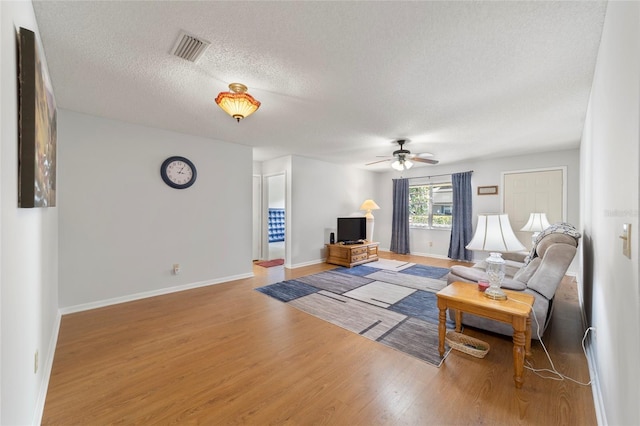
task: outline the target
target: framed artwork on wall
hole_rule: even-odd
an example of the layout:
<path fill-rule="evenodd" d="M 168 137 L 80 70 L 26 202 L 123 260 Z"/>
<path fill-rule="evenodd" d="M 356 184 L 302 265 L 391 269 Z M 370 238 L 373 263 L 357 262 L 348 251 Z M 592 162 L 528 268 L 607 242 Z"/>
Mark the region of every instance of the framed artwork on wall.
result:
<path fill-rule="evenodd" d="M 477 195 L 497 195 L 498 193 L 498 186 L 478 186 L 477 189 Z"/>
<path fill-rule="evenodd" d="M 18 125 L 19 134 L 18 149 L 18 206 L 23 208 L 44 207 L 53 207 L 56 203 L 56 163 L 57 117 L 55 100 L 47 68 L 45 64 L 34 32 L 20 27 L 18 49 L 19 53 L 18 68 L 18 102 L 19 106 Z"/>

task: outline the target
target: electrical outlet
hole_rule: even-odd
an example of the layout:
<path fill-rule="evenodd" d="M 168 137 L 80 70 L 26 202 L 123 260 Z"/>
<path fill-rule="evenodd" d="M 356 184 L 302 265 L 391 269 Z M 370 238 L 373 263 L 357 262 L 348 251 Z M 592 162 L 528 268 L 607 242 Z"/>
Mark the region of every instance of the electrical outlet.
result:
<path fill-rule="evenodd" d="M 39 364 L 39 359 L 38 361 L 39 355 L 38 351 L 37 349 L 34 355 L 34 374 L 36 374 L 38 370 Z"/>
<path fill-rule="evenodd" d="M 429 241 L 431 242 L 428 243 L 429 247 L 433 247 L 433 242 Z"/>
<path fill-rule="evenodd" d="M 181 272 L 181 269 L 180 264 L 173 264 L 173 272 L 176 276 L 177 275 Z"/>

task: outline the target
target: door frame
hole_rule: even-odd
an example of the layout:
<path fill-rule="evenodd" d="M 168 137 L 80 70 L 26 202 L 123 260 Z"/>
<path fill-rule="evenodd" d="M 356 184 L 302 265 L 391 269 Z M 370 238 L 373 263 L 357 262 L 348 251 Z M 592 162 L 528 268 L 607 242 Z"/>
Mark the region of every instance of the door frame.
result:
<path fill-rule="evenodd" d="M 288 255 L 287 249 L 289 246 L 289 204 L 289 192 L 287 182 L 287 175 L 286 171 L 282 171 L 263 175 L 262 196 L 262 237 L 261 258 L 264 260 L 269 260 L 268 224 L 269 194 L 269 179 L 273 177 L 280 176 L 284 176 L 285 217 L 285 247 L 284 254 L 285 265 L 287 265 Z"/>
<path fill-rule="evenodd" d="M 261 175 L 257 174 L 253 174 L 252 179 L 252 185 L 257 185 L 257 191 L 254 186 L 253 197 L 253 224 L 254 228 L 252 234 L 252 257 L 256 257 L 253 254 L 257 254 L 257 260 L 262 260 L 262 237 L 263 217 L 262 212 L 263 198 L 262 200 L 263 193 L 262 189 L 263 185 L 263 180 Z M 257 242 L 255 239 L 257 232 Z M 255 253 L 256 249 L 257 253 Z"/>

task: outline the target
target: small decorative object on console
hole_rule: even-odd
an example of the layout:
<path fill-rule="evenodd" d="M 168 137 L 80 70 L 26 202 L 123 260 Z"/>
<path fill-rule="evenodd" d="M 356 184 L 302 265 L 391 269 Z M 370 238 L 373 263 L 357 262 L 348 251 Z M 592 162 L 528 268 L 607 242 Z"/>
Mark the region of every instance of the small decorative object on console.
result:
<path fill-rule="evenodd" d="M 506 300 L 507 296 L 500 288 L 505 276 L 505 262 L 500 253 L 491 252 L 490 257 L 486 259 L 487 266 L 486 271 L 489 278 L 489 286 L 485 291 L 485 295 L 490 298 L 496 300 Z"/>
<path fill-rule="evenodd" d="M 489 282 L 486 280 L 479 280 L 478 283 L 478 289 L 483 292 L 488 288 L 489 288 Z"/>

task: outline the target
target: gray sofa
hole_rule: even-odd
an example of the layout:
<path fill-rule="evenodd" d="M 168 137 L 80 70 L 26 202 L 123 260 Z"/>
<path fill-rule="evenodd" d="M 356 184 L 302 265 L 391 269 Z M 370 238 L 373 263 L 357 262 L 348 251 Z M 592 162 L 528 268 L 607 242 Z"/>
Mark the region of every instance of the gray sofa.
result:
<path fill-rule="evenodd" d="M 580 235 L 570 224 L 554 224 L 539 235 L 530 254 L 521 254 L 505 253 L 504 257 L 506 262 L 505 277 L 502 288 L 512 290 L 521 291 L 534 295 L 535 299 L 533 308 L 539 324 L 539 328 L 532 316 L 532 338 L 538 339 L 538 332 L 541 337 L 549 322 L 553 309 L 553 299 L 556 291 L 575 255 Z M 453 266 L 447 278 L 449 284 L 455 281 L 476 282 L 481 279 L 487 279 L 485 261 L 477 262 L 473 267 L 459 266 Z M 462 324 L 509 336 L 513 335 L 511 325 L 464 313 Z M 449 315 L 453 320 L 455 312 L 450 311 Z"/>

